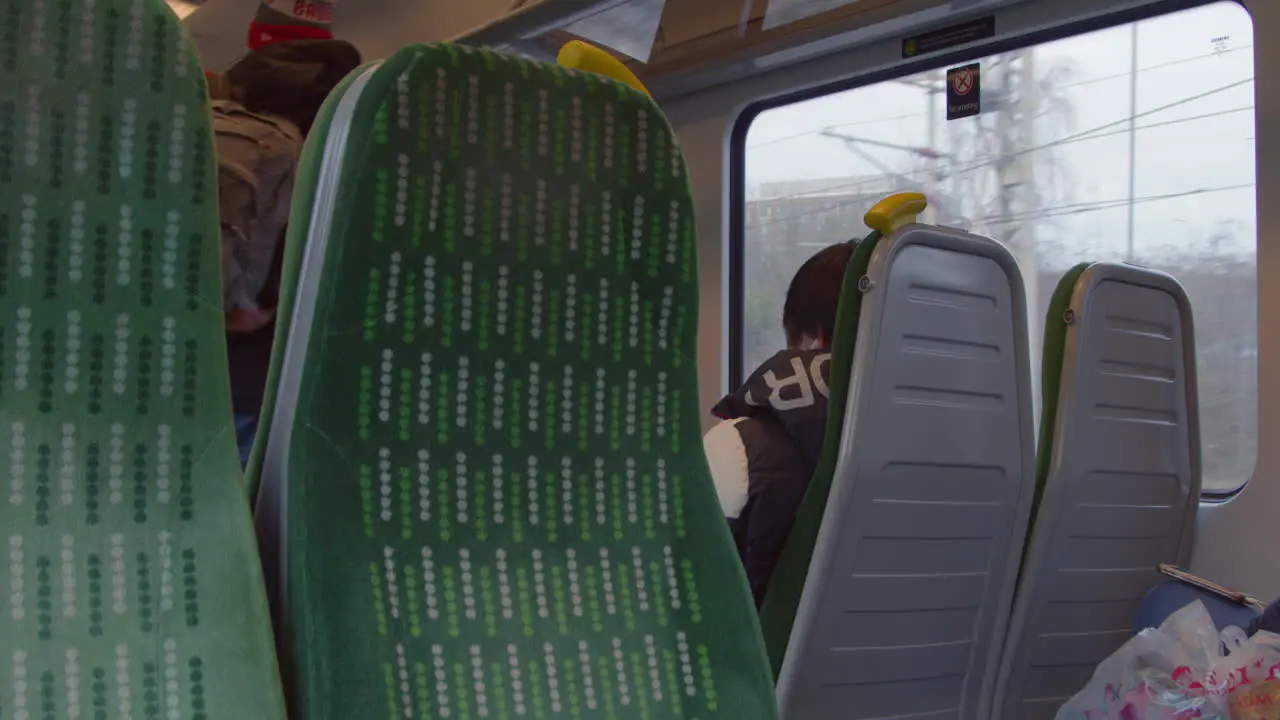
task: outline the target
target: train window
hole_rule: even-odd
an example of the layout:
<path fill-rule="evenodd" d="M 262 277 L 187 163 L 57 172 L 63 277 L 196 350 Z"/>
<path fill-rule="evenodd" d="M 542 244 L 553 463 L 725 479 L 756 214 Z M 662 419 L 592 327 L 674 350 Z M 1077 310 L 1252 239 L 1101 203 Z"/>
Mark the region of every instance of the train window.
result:
<path fill-rule="evenodd" d="M 947 122 L 944 68 L 769 108 L 751 118 L 743 149 L 745 200 L 741 254 L 740 354 L 733 366 L 747 373 L 785 343 L 779 319 L 789 280 L 800 264 L 820 247 L 866 234 L 860 217 L 884 194 L 911 189 L 931 198 L 927 221 L 960 227 L 1002 240 L 1017 256 L 1027 284 L 1035 374 L 1047 302 L 1057 281 L 1072 264 L 1087 260 L 1127 261 L 1170 272 L 1187 288 L 1196 323 L 1205 492 L 1222 494 L 1239 488 L 1253 473 L 1257 443 L 1257 305 L 1253 62 L 1251 19 L 1236 2 L 1220 2 L 981 58 L 981 114 Z"/>

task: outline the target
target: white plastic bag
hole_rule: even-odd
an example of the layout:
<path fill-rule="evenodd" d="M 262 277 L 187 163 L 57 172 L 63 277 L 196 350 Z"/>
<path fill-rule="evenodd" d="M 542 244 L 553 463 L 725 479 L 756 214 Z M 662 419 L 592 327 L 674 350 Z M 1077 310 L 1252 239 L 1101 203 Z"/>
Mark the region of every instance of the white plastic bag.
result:
<path fill-rule="evenodd" d="M 1231 720 L 1280 720 L 1280 637 L 1268 632 L 1259 632 L 1251 640 L 1238 627 L 1224 630 L 1221 637 L 1229 653 L 1210 670 L 1211 680 L 1209 684 L 1225 688 Z"/>
<path fill-rule="evenodd" d="M 1089 684 L 1058 711 L 1057 720 L 1229 720 L 1226 688 L 1217 682 L 1212 672 L 1224 658 L 1218 632 L 1204 605 L 1197 601 L 1173 614 L 1158 628 L 1145 630 L 1130 640 L 1097 668 Z"/>

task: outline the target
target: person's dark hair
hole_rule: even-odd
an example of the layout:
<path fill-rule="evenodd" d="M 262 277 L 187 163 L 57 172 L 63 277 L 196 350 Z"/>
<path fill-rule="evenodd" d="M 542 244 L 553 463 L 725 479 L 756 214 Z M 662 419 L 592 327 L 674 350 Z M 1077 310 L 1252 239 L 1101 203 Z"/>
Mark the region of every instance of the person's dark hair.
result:
<path fill-rule="evenodd" d="M 276 115 L 290 120 L 305 134 L 309 131 L 325 99 L 341 80 L 361 64 L 361 53 L 350 43 L 338 40 L 289 40 L 266 45 L 248 54 L 227 71 L 226 76 L 235 100 L 252 112 Z"/>
<path fill-rule="evenodd" d="M 788 290 L 783 311 L 783 324 L 789 346 L 795 347 L 807 336 L 821 340 L 824 344 L 829 343 L 833 335 L 838 305 L 846 269 L 855 247 L 855 243 L 841 243 L 823 249 L 807 260 L 794 275 Z"/>

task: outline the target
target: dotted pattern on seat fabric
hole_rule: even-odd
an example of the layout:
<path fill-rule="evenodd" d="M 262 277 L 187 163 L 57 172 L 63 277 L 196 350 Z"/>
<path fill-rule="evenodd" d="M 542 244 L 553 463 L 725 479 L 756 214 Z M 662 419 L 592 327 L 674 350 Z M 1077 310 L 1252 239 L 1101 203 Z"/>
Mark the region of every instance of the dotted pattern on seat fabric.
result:
<path fill-rule="evenodd" d="M 0 539 L 6 551 L 0 572 L 0 718 L 282 718 L 283 704 L 259 566 L 232 439 L 220 305 L 215 167 L 203 77 L 179 22 L 161 0 L 0 0 L 0 469 Z"/>
<path fill-rule="evenodd" d="M 449 46 L 416 46 L 399 52 L 372 76 L 355 113 L 294 426 L 288 473 L 288 636 L 294 661 L 291 673 L 302 717 L 450 717 L 775 718 L 770 676 L 749 591 L 717 502 L 700 444 L 696 384 L 697 281 L 692 205 L 681 155 L 664 117 L 647 98 L 611 81 L 484 52 Z M 305 242 L 297 224 L 290 242 Z"/>

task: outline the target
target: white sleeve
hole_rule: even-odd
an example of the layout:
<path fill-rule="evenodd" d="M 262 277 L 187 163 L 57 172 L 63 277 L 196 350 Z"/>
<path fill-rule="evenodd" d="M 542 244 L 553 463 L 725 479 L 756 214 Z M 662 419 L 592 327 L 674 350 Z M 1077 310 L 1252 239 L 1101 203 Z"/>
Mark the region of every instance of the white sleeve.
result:
<path fill-rule="evenodd" d="M 747 418 L 739 418 L 720 422 L 704 436 L 704 449 L 724 515 L 731 520 L 738 517 L 748 500 L 749 482 L 749 466 L 745 447 L 736 426 Z"/>

